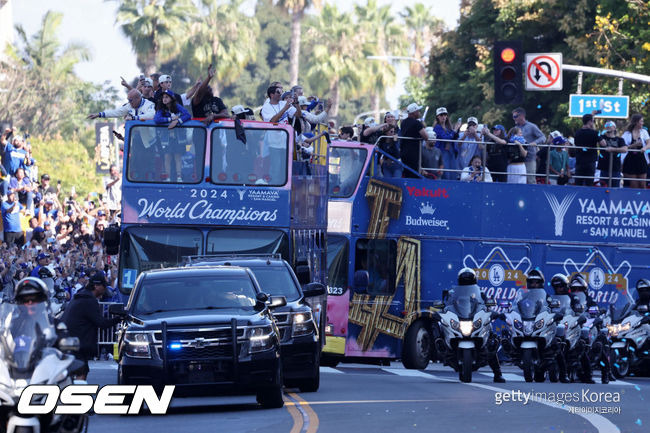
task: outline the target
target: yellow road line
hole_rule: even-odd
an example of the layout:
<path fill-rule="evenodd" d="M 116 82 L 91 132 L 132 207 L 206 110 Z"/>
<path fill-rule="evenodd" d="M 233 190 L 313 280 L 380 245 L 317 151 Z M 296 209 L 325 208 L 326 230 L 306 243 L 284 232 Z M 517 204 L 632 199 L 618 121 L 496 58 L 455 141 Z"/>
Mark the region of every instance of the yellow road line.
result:
<path fill-rule="evenodd" d="M 422 400 L 365 400 L 343 401 L 316 401 L 306 402 L 300 401 L 299 403 L 302 408 L 305 404 L 310 405 L 342 404 L 360 404 L 383 403 L 411 403 L 428 402 L 445 401 L 449 401 L 449 399 L 426 399 Z M 284 404 L 290 406 L 294 406 L 297 404 L 289 401 Z"/>
<path fill-rule="evenodd" d="M 293 426 L 289 433 L 300 433 L 303 427 L 303 417 L 299 411 L 296 407 L 294 402 L 290 400 L 283 396 L 285 402 L 285 406 L 287 409 L 293 420 Z"/>
<path fill-rule="evenodd" d="M 307 429 L 306 433 L 315 433 L 318 431 L 319 423 L 319 419 L 317 415 L 314 410 L 310 407 L 310 403 L 301 398 L 298 394 L 294 393 L 289 393 L 290 396 L 295 400 L 300 403 L 301 408 L 307 413 L 308 421 L 309 425 Z"/>

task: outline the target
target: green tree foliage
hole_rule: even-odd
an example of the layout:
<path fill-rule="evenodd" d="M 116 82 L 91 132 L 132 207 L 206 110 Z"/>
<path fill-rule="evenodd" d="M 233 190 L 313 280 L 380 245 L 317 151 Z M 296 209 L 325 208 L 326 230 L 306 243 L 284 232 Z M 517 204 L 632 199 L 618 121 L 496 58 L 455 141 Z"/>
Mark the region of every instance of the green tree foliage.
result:
<path fill-rule="evenodd" d="M 431 54 L 429 72 L 432 78 L 428 91 L 428 99 L 435 106 L 445 105 L 451 112 L 464 117 L 475 115 L 483 122 L 493 124 L 497 122 L 511 125 L 510 111 L 515 106 L 498 106 L 494 104 L 492 46 L 496 40 L 522 40 L 525 53 L 562 52 L 564 63 L 634 71 L 648 74 L 647 53 L 639 43 L 648 29 L 647 1 L 645 3 L 645 17 L 640 19 L 631 18 L 632 10 L 639 12 L 644 5 L 638 0 L 614 1 L 577 0 L 571 3 L 558 0 L 462 0 L 460 27 L 444 34 L 440 43 L 435 46 Z M 565 133 L 572 133 L 578 126 L 580 120 L 567 118 L 569 94 L 576 91 L 577 73 L 565 72 L 563 91 L 525 92 L 523 105 L 527 112 L 527 118 L 548 130 L 559 129 Z M 594 48 L 596 41 L 602 45 L 613 29 L 596 17 L 606 17 L 609 12 L 611 21 L 616 13 L 622 17 L 627 14 L 629 22 L 636 22 L 636 30 L 633 25 L 626 27 L 626 36 L 616 40 L 617 54 L 610 48 L 602 48 L 607 54 L 605 63 Z M 618 82 L 614 79 L 585 74 L 583 93 L 596 93 L 615 94 Z M 641 86 L 627 82 L 626 86 L 634 95 Z M 640 53 L 636 58 L 634 52 L 645 53 L 646 64 L 642 66 Z"/>
<path fill-rule="evenodd" d="M 53 178 L 52 184 L 61 179 L 62 191 L 65 197 L 69 196 L 71 187 L 74 186 L 79 196 L 84 196 L 89 192 L 104 193 L 101 178 L 95 172 L 94 159 L 84 144 L 77 140 L 59 138 L 51 139 L 43 139 L 37 138 L 32 140 L 33 155 L 37 162 L 40 174 L 47 173 Z"/>
<path fill-rule="evenodd" d="M 0 65 L 0 86 L 7 91 L 0 92 L 0 118 L 10 120 L 21 130 L 39 136 L 61 136 L 70 137 L 78 134 L 84 127 L 83 119 L 88 111 L 112 102 L 115 97 L 115 91 L 107 86 L 100 86 L 80 80 L 75 74 L 73 69 L 76 64 L 89 59 L 90 55 L 87 48 L 82 45 L 74 44 L 63 47 L 58 38 L 58 33 L 63 14 L 49 11 L 44 15 L 41 28 L 33 35 L 27 35 L 22 26 L 17 26 L 18 40 L 16 44 L 6 48 L 7 59 Z"/>

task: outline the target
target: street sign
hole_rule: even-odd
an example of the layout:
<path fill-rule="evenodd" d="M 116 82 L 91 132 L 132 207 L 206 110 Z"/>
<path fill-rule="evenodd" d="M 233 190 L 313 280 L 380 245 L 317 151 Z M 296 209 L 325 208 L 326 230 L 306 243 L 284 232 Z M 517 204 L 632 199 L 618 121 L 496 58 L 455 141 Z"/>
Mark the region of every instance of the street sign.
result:
<path fill-rule="evenodd" d="M 526 91 L 562 90 L 563 85 L 562 80 L 562 53 L 526 53 Z"/>
<path fill-rule="evenodd" d="M 629 96 L 595 95 L 579 94 L 581 95 L 573 94 L 570 97 L 569 117 L 580 117 L 585 114 L 589 114 L 596 110 L 600 110 L 603 112 L 594 116 L 598 118 L 610 118 L 625 119 L 629 117 Z"/>

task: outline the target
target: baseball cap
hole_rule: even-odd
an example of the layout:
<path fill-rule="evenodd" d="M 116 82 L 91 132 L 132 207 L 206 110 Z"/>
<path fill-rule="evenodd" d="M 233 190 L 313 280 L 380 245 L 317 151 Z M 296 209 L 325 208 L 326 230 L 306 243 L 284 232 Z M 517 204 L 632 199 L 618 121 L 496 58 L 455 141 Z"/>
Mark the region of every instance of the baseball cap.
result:
<path fill-rule="evenodd" d="M 41 260 L 43 259 L 50 258 L 50 254 L 46 253 L 41 253 L 37 255 L 37 260 Z"/>
<path fill-rule="evenodd" d="M 104 211 L 103 210 L 99 210 L 97 213 L 98 216 L 104 216 L 106 215 Z"/>
<path fill-rule="evenodd" d="M 504 135 L 505 133 L 506 135 L 506 131 L 504 126 L 502 125 L 498 124 L 494 126 L 493 126 L 492 130 L 493 130 L 497 129 L 502 131 Z"/>
<path fill-rule="evenodd" d="M 42 180 L 50 180 L 50 176 L 47 174 L 43 174 L 41 177 Z"/>
<path fill-rule="evenodd" d="M 144 86 L 153 87 L 153 80 L 150 78 L 146 78 L 144 80 L 145 84 L 146 85 Z"/>
<path fill-rule="evenodd" d="M 253 111 L 249 108 L 245 108 L 241 105 L 232 106 L 231 113 L 235 115 L 243 114 L 252 115 Z"/>
<path fill-rule="evenodd" d="M 469 123 L 473 123 L 477 125 L 478 125 L 478 119 L 475 117 L 469 117 L 467 120 L 468 125 Z"/>
<path fill-rule="evenodd" d="M 560 135 L 560 136 L 555 137 L 553 140 L 553 144 L 556 145 L 561 145 L 567 142 L 567 141 L 564 137 Z"/>
<path fill-rule="evenodd" d="M 94 274 L 90 278 L 89 282 L 94 285 L 102 285 L 107 286 L 108 284 L 103 273 L 102 272 L 98 272 Z"/>
<path fill-rule="evenodd" d="M 436 139 L 437 138 L 437 134 L 435 132 L 432 127 L 427 127 L 426 130 L 425 130 L 428 136 L 428 141 L 431 141 Z"/>
<path fill-rule="evenodd" d="M 604 127 L 607 128 L 612 127 L 616 128 L 616 126 L 615 122 L 611 121 L 609 121 L 605 123 Z"/>
<path fill-rule="evenodd" d="M 303 95 L 298 97 L 298 101 L 299 105 L 303 106 L 304 105 L 309 105 L 309 101 L 308 98 Z"/>
<path fill-rule="evenodd" d="M 172 82 L 172 77 L 169 75 L 161 75 L 159 78 L 159 82 Z"/>
<path fill-rule="evenodd" d="M 418 111 L 422 109 L 423 107 L 415 103 L 412 103 L 407 106 L 407 112 L 410 114 Z"/>
<path fill-rule="evenodd" d="M 364 121 L 364 125 L 368 126 L 372 126 L 372 125 L 376 124 L 374 117 L 367 117 Z"/>
<path fill-rule="evenodd" d="M 436 116 L 443 114 L 448 114 L 447 109 L 444 107 L 438 107 L 436 111 Z"/>

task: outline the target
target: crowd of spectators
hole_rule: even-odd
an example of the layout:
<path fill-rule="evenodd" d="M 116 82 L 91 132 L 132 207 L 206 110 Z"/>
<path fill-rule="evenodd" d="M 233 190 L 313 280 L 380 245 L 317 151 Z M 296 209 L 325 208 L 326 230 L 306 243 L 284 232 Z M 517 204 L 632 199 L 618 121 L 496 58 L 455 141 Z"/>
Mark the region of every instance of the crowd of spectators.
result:
<path fill-rule="evenodd" d="M 434 127 L 426 127 L 421 118 L 421 107 L 411 103 L 406 109 L 405 117 L 398 125 L 396 113 L 387 112 L 382 123 L 376 123 L 373 117 L 366 118 L 363 124 L 352 127 L 343 127 L 339 132 L 339 138 L 378 145 L 384 153 L 378 162 L 385 177 L 416 177 L 418 172 L 428 178 L 449 180 L 520 183 L 536 183 L 622 186 L 621 178 L 626 178 L 625 187 L 645 188 L 649 169 L 650 137 L 640 114 L 634 114 L 625 125 L 610 121 L 598 125 L 593 113 L 584 115 L 582 119 L 583 126 L 572 136 L 565 137 L 557 130 L 547 136 L 533 123 L 527 120 L 525 109 L 517 108 L 512 111 L 512 127 L 508 130 L 501 124 L 490 126 L 481 124 L 476 117 L 469 117 L 465 124 L 460 117 L 453 125 L 446 107 L 437 107 Z M 399 160 L 412 170 L 402 170 Z"/>
<path fill-rule="evenodd" d="M 101 273 L 116 287 L 117 267 L 117 256 L 106 256 L 102 241 L 104 230 L 119 217 L 119 206 L 121 198 L 121 177 L 117 167 L 112 166 L 103 191 L 88 194 L 85 198 L 78 197 L 74 187 L 69 189 L 69 194 L 64 194 L 60 180 L 53 184 L 50 175 L 46 173 L 39 174 L 37 163 L 31 155 L 31 147 L 26 137 L 15 135 L 13 129 L 7 128 L 1 136 L 2 154 L 2 202 L 1 206 L 2 222 L 0 253 L 0 287 L 3 301 L 12 299 L 14 286 L 25 276 L 39 276 L 39 269 L 45 266 L 49 269 L 57 285 L 66 291 L 68 299 L 86 284 L 90 275 Z M 120 299 L 116 290 L 109 290 L 105 300 Z"/>

